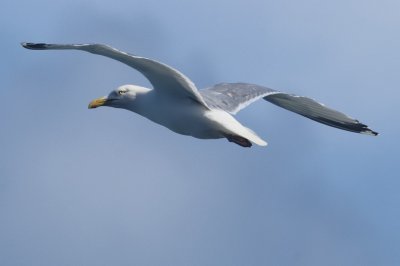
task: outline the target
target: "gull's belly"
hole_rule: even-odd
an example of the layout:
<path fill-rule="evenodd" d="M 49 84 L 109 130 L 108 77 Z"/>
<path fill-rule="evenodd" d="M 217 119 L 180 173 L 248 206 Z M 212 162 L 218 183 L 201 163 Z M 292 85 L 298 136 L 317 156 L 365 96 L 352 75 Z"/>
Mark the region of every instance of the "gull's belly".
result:
<path fill-rule="evenodd" d="M 224 137 L 221 131 L 218 123 L 209 119 L 206 115 L 207 111 L 203 106 L 193 103 L 193 101 L 188 101 L 187 103 L 171 104 L 171 102 L 164 104 L 163 102 L 159 102 L 156 108 L 152 108 L 140 114 L 156 123 L 166 127 L 171 130 L 177 133 L 203 139 L 215 139 Z"/>
<path fill-rule="evenodd" d="M 208 139 L 223 138 L 222 134 L 217 125 L 203 116 L 199 117 L 193 116 L 194 117 L 188 116 L 184 116 L 179 119 L 173 121 L 166 126 L 173 131 L 180 134 L 193 136 L 194 137 L 204 139 Z"/>
<path fill-rule="evenodd" d="M 223 137 L 218 124 L 213 121 L 209 120 L 204 114 L 204 110 L 186 110 L 186 112 L 173 112 L 173 110 L 168 114 L 168 118 L 161 121 L 158 123 L 179 134 L 192 136 L 197 138 L 206 139 L 210 139 L 221 138 Z"/>

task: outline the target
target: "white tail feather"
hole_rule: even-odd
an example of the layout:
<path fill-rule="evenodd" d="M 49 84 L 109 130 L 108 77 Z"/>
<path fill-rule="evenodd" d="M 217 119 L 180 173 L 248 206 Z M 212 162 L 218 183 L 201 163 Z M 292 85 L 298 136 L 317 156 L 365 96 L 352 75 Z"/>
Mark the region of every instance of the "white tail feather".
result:
<path fill-rule="evenodd" d="M 214 109 L 209 111 L 205 114 L 209 119 L 218 123 L 221 127 L 221 131 L 227 134 L 231 134 L 240 136 L 258 145 L 262 146 L 266 146 L 267 142 L 262 139 L 254 132 L 250 129 L 244 126 L 228 113 L 221 110 Z"/>

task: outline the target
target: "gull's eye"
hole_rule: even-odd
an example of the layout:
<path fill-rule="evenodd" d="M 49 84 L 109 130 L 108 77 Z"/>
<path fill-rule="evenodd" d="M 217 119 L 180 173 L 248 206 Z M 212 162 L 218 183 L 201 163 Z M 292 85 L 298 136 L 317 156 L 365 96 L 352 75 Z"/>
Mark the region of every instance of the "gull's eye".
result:
<path fill-rule="evenodd" d="M 122 95 L 126 93 L 127 92 L 123 90 L 119 90 L 118 93 L 120 95 Z"/>

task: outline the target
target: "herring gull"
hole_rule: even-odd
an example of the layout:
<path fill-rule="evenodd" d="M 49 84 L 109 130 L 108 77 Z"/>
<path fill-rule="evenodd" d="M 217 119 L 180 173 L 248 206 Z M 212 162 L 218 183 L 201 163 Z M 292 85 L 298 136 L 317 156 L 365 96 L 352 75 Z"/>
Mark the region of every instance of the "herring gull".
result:
<path fill-rule="evenodd" d="M 144 75 L 152 85 L 153 89 L 132 85 L 123 85 L 112 91 L 109 95 L 93 100 L 89 105 L 90 109 L 102 106 L 106 106 L 125 109 L 136 113 L 177 133 L 201 139 L 215 139 L 224 138 L 243 147 L 251 147 L 253 143 L 262 146 L 267 146 L 266 142 L 253 131 L 240 123 L 233 116 L 248 105 L 262 98 L 276 105 L 318 122 L 344 130 L 376 136 L 378 133 L 372 130 L 362 123 L 342 113 L 327 107 L 310 98 L 289 94 L 258 85 L 243 83 L 222 83 L 199 91 L 192 81 L 179 71 L 163 63 L 147 58 L 126 53 L 109 46 L 100 44 L 57 44 L 35 43 L 21 43 L 24 48 L 36 50 L 63 50 L 67 49 L 78 50 L 100 55 L 119 61 L 135 69 Z"/>

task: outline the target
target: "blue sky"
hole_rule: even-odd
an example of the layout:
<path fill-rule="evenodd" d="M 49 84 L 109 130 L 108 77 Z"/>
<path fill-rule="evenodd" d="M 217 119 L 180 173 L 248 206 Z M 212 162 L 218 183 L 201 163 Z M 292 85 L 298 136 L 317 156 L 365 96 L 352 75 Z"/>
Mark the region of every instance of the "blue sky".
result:
<path fill-rule="evenodd" d="M 398 265 L 400 261 L 398 249 L 400 244 L 399 148 L 398 104 L 400 77 L 399 1 L 288 1 L 130 1 L 108 2 L 84 1 L 3 1 L 0 5 L 0 24 L 2 59 L 0 63 L 1 102 L 0 161 L 0 265 Z M 201 88 L 220 82 L 250 82 L 317 99 L 362 121 L 382 134 L 375 138 L 342 131 L 315 123 L 265 102 L 257 102 L 239 114 L 237 118 L 269 142 L 269 147 L 245 149 L 222 140 L 205 141 L 177 135 L 130 112 L 109 108 L 87 109 L 88 102 L 127 82 L 149 87 L 148 82 L 137 72 L 109 59 L 74 51 L 29 51 L 19 47 L 21 41 L 72 43 L 100 42 L 112 45 L 122 50 L 160 60 L 182 71 Z"/>

